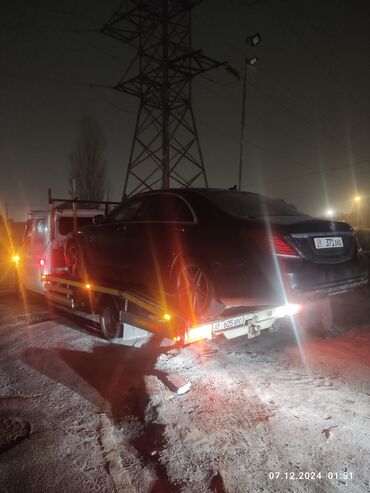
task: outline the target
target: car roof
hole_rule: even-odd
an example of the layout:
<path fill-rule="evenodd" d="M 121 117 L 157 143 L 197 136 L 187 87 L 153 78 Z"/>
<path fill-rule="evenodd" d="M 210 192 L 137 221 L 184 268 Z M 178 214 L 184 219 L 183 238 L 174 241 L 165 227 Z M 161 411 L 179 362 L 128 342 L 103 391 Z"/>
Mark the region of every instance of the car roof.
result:
<path fill-rule="evenodd" d="M 171 193 L 185 197 L 190 195 L 195 194 L 206 196 L 213 193 L 224 192 L 229 192 L 230 194 L 235 193 L 243 193 L 256 196 L 260 196 L 260 194 L 252 192 L 242 192 L 228 189 L 218 188 L 171 188 L 165 189 L 152 190 L 144 192 L 138 193 L 127 198 L 130 199 L 132 198 L 148 196 L 160 193 L 164 194 L 166 193 L 171 194 Z"/>

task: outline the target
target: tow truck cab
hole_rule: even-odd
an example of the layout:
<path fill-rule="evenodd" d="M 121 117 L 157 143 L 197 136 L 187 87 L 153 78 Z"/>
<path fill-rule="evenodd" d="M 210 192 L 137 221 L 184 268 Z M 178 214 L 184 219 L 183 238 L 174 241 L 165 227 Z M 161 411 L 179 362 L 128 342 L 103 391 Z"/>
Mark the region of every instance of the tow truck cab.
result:
<path fill-rule="evenodd" d="M 80 228 L 93 222 L 93 217 L 105 211 L 98 209 L 78 209 L 74 214 L 70 204 L 66 206 L 62 204 L 45 210 L 33 210 L 28 213 L 25 229 L 21 246 L 19 250 L 19 275 L 22 286 L 27 290 L 37 293 L 45 294 L 45 284 L 41 279 L 41 274 L 56 274 L 65 272 L 66 268 L 64 258 L 64 246 L 68 235 L 75 227 Z"/>

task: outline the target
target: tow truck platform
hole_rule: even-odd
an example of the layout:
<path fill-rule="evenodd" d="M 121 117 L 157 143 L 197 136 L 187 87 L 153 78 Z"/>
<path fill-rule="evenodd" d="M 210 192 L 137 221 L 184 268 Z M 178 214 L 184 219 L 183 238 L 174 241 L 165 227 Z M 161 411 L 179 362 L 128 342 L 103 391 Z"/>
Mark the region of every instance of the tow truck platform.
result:
<path fill-rule="evenodd" d="M 107 339 L 117 343 L 125 343 L 128 339 L 139 338 L 152 333 L 157 334 L 167 340 L 170 345 L 184 345 L 199 341 L 212 339 L 221 335 L 229 339 L 244 336 L 251 338 L 258 336 L 263 330 L 273 330 L 281 320 L 294 315 L 300 310 L 300 304 L 288 304 L 281 306 L 273 306 L 254 309 L 243 307 L 227 310 L 219 317 L 201 322 L 188 320 L 172 308 L 152 298 L 133 291 L 108 287 L 88 280 L 84 282 L 69 278 L 65 274 L 51 275 L 44 274 L 41 279 L 45 284 L 47 301 L 61 308 L 99 323 L 103 334 Z"/>

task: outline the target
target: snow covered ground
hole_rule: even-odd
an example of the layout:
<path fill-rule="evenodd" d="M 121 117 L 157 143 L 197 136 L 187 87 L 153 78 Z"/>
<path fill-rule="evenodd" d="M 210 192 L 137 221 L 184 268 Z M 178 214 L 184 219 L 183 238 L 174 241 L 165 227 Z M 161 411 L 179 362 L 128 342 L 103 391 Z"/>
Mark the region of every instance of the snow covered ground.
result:
<path fill-rule="evenodd" d="M 222 340 L 160 353 L 155 340 L 139 349 L 106 343 L 95 331 L 59 314 L 50 315 L 41 301 L 31 300 L 27 307 L 10 295 L 0 297 L 0 492 L 219 492 L 369 492 L 370 485 L 370 291 L 366 289 L 333 299 L 336 323 L 341 333 L 335 340 L 325 340 L 317 328 L 300 329 L 299 344 L 294 330 L 288 327 L 274 334 L 266 333 L 255 339 Z M 177 373 L 185 376 L 192 384 L 190 392 L 179 396 L 170 391 L 164 383 L 165 376 Z M 11 423 L 21 421 L 30 424 L 29 437 L 4 447 L 4 436 L 12 437 Z"/>

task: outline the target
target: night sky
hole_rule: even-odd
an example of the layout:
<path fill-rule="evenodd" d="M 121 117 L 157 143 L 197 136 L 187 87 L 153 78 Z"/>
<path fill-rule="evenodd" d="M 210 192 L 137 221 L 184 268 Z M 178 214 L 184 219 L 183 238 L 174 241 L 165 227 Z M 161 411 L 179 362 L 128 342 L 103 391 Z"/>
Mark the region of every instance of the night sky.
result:
<path fill-rule="evenodd" d="M 193 10 L 193 45 L 212 57 L 229 63 L 241 72 L 243 61 L 244 36 L 260 32 L 263 42 L 249 52 L 259 58 L 254 70 L 248 72 L 246 152 L 243 188 L 287 200 L 306 212 L 320 215 L 328 208 L 345 211 L 350 209 L 355 194 L 366 195 L 370 187 L 370 4 L 368 0 L 205 0 Z M 10 218 L 23 219 L 28 208 L 44 208 L 47 203 L 47 188 L 51 187 L 55 195 L 67 196 L 68 156 L 77 133 L 79 120 L 83 114 L 90 114 L 99 122 L 106 137 L 111 200 L 120 200 L 138 104 L 136 98 L 105 88 L 91 88 L 90 84 L 116 85 L 133 53 L 130 48 L 97 32 L 121 2 L 111 0 L 101 1 L 2 0 L 1 4 L 0 101 L 0 200 L 8 203 Z M 241 110 L 242 84 L 221 68 L 199 77 L 193 82 L 193 103 L 210 186 L 229 187 L 237 183 Z"/>

